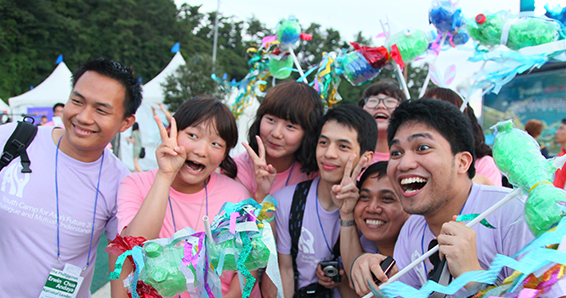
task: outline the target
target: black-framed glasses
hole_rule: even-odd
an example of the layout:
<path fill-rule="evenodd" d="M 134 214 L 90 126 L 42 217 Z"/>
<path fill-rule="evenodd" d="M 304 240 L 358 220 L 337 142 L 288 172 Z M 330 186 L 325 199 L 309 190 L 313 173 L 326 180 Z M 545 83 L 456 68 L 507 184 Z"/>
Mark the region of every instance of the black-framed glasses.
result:
<path fill-rule="evenodd" d="M 401 100 L 397 98 L 389 97 L 387 97 L 381 98 L 373 96 L 375 97 L 370 97 L 364 98 L 365 106 L 369 108 L 376 108 L 379 104 L 381 102 L 383 103 L 385 107 L 390 108 L 394 108 L 398 106 Z"/>

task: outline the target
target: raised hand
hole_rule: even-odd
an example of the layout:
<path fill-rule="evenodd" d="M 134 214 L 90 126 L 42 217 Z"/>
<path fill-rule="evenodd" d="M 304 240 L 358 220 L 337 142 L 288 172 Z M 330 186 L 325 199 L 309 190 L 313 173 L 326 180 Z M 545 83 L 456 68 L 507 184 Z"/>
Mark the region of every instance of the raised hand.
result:
<path fill-rule="evenodd" d="M 341 218 L 344 220 L 353 220 L 353 212 L 359 196 L 359 191 L 356 185 L 356 179 L 360 174 L 362 169 L 367 166 L 369 159 L 365 156 L 361 157 L 354 169 L 353 166 L 355 155 L 352 155 L 349 159 L 344 171 L 344 175 L 339 185 L 334 185 L 331 190 L 331 195 L 335 200 L 340 211 Z"/>
<path fill-rule="evenodd" d="M 437 238 L 439 245 L 439 250 L 441 259 L 446 258 L 450 272 L 455 278 L 466 272 L 471 271 L 483 270 L 478 260 L 477 255 L 476 233 L 473 229 L 468 227 L 462 222 L 455 222 L 457 216 L 454 216 L 452 221 L 447 222 L 442 225 L 441 231 Z"/>
<path fill-rule="evenodd" d="M 169 134 L 158 116 L 153 116 L 158 126 L 161 138 L 161 143 L 156 150 L 156 158 L 160 173 L 173 177 L 174 177 L 185 163 L 187 155 L 184 147 L 177 146 L 177 130 L 175 118 L 171 118 L 171 122 Z"/>
<path fill-rule="evenodd" d="M 271 186 L 275 180 L 277 172 L 275 168 L 271 164 L 267 165 L 265 156 L 266 154 L 264 145 L 260 137 L 256 135 L 256 140 L 258 145 L 258 149 L 259 157 L 254 151 L 247 143 L 241 143 L 246 149 L 248 153 L 254 164 L 254 171 L 257 187 L 255 195 L 255 200 L 259 203 L 261 203 L 265 197 L 270 193 Z"/>

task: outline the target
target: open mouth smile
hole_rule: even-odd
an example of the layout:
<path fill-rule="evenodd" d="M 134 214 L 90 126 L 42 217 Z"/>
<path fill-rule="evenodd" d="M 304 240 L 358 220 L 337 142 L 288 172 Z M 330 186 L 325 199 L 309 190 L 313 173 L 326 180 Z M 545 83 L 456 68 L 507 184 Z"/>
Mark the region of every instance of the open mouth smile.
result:
<path fill-rule="evenodd" d="M 202 171 L 205 167 L 204 165 L 188 160 L 185 162 L 185 166 L 189 169 L 193 171 L 199 172 L 203 172 Z"/>
<path fill-rule="evenodd" d="M 373 219 L 366 219 L 365 222 L 367 225 L 377 226 L 381 226 L 385 224 L 386 222 L 381 220 Z"/>
<path fill-rule="evenodd" d="M 400 180 L 400 184 L 402 189 L 405 194 L 411 194 L 416 192 L 423 188 L 427 183 L 428 181 L 427 179 L 420 177 L 410 177 L 408 178 L 404 178 Z"/>

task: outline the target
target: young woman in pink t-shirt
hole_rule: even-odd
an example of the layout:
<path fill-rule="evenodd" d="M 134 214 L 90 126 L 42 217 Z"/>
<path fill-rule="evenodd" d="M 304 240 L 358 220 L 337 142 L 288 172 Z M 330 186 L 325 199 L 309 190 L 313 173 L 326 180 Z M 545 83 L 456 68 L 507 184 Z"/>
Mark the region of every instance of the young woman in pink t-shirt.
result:
<path fill-rule="evenodd" d="M 266 195 L 286 186 L 295 184 L 316 177 L 317 173 L 316 158 L 314 157 L 316 141 L 312 139 L 316 134 L 317 125 L 324 113 L 324 107 L 321 99 L 316 90 L 304 83 L 290 81 L 277 84 L 269 90 L 257 111 L 255 119 L 249 130 L 248 139 L 250 145 L 244 144 L 248 152 L 241 153 L 234 158 L 238 168 L 237 178 L 255 197 L 256 201 L 261 202 Z"/>
<path fill-rule="evenodd" d="M 213 219 L 227 200 L 235 203 L 250 197 L 248 190 L 233 179 L 236 175 L 237 168 L 228 153 L 237 144 L 238 134 L 235 120 L 229 109 L 215 98 L 202 97 L 189 100 L 178 109 L 171 121 L 170 126 L 166 129 L 159 119 L 155 117 L 160 131 L 162 142 L 156 151 L 158 169 L 142 173 L 133 173 L 124 178 L 119 187 L 117 212 L 119 231 L 122 236 L 142 236 L 147 239 L 168 238 L 181 229 L 189 227 L 197 231 L 204 231 L 202 216 L 207 215 Z M 239 280 L 234 273 L 224 273 L 222 280 L 223 297 L 241 297 Z M 123 287 L 114 286 L 112 297 L 128 297 Z M 131 265 L 126 261 L 121 280 L 131 271 Z M 219 166 L 225 175 L 214 173 Z M 186 291 L 180 297 L 190 297 Z M 119 286 L 122 281 L 115 281 Z"/>

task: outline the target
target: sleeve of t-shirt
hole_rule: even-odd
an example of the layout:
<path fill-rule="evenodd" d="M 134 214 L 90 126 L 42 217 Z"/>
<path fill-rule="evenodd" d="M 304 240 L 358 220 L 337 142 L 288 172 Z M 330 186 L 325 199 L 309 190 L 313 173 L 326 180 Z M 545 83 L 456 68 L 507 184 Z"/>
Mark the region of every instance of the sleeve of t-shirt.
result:
<path fill-rule="evenodd" d="M 291 239 L 289 231 L 289 218 L 290 210 L 292 202 L 292 198 L 296 185 L 285 187 L 274 193 L 273 196 L 277 201 L 278 205 L 275 211 L 275 215 L 274 216 L 276 224 L 277 240 L 277 251 L 282 254 L 291 254 Z"/>
<path fill-rule="evenodd" d="M 117 197 L 118 193 L 116 192 L 116 198 L 112 198 L 117 202 L 113 207 L 110 219 L 107 221 L 105 229 L 105 235 L 109 240 L 113 240 L 119 232 L 121 229 L 119 231 L 118 226 L 119 224 L 117 216 L 118 206 Z M 128 169 L 124 166 L 123 166 L 121 170 L 121 173 L 119 177 L 119 180 L 123 180 L 123 178 L 127 176 L 130 173 Z M 107 153 L 111 154 L 110 152 Z"/>
<path fill-rule="evenodd" d="M 534 239 L 534 236 L 529 229 L 524 218 L 524 206 L 518 199 L 514 199 L 501 209 L 499 218 L 500 220 L 499 226 L 495 227 L 502 233 L 501 249 L 503 252 L 499 253 L 507 256 L 512 256 Z M 510 276 L 514 270 L 505 266 L 504 268 L 506 276 Z"/>
<path fill-rule="evenodd" d="M 145 196 L 141 191 L 144 188 L 140 185 L 139 175 L 135 174 L 130 174 L 123 179 L 120 184 L 117 201 L 118 201 L 117 216 L 118 221 L 117 228 L 117 233 L 120 234 L 124 228 L 131 222 L 141 207 Z"/>
<path fill-rule="evenodd" d="M 250 168 L 248 152 L 243 152 L 238 154 L 233 158 L 237 166 L 237 177 L 244 186 L 248 189 L 250 193 L 255 194 L 256 187 L 255 186 L 255 177 L 253 169 L 253 163 Z"/>
<path fill-rule="evenodd" d="M 477 173 L 485 176 L 492 182 L 497 186 L 502 186 L 502 178 L 501 173 L 494 160 L 492 156 L 485 156 L 480 159 L 476 165 Z"/>

